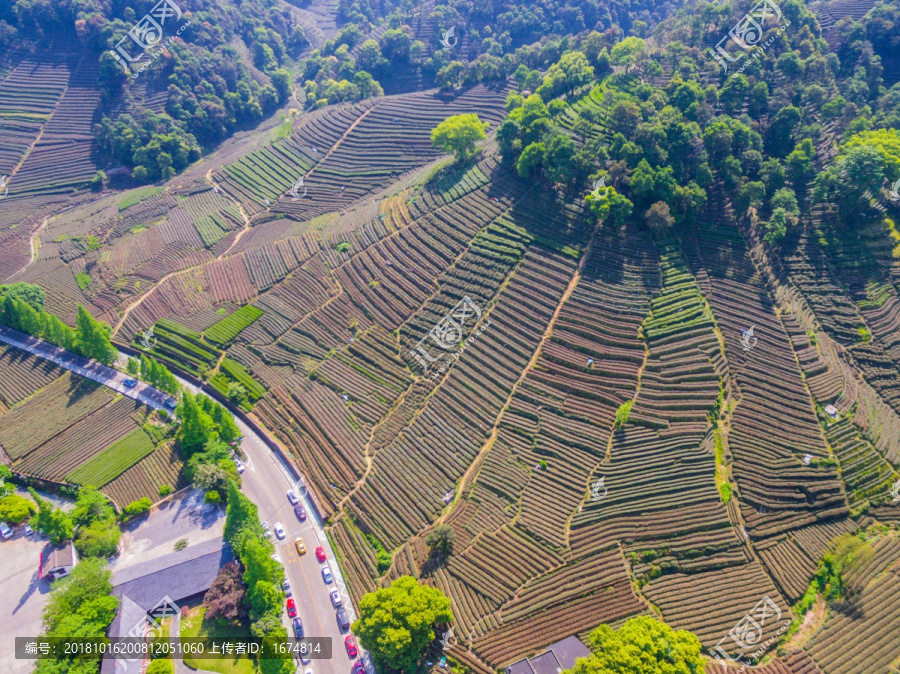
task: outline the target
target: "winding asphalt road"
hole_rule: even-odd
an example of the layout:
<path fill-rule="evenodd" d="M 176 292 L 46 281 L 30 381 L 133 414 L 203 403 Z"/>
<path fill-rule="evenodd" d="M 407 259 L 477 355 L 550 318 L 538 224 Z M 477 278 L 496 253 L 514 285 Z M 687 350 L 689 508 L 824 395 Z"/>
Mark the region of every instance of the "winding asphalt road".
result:
<path fill-rule="evenodd" d="M 297 674 L 350 674 L 352 663 L 343 644 L 346 633 L 340 632 L 329 595 L 331 589 L 338 589 L 349 619 L 353 622 L 356 616 L 336 559 L 321 522 L 310 507 L 296 470 L 272 451 L 263 439 L 237 416 L 236 422 L 243 437 L 241 448 L 247 457 L 242 478 L 242 490 L 258 507 L 261 520 L 267 521 L 272 531 L 276 522 L 281 522 L 287 532 L 284 540 L 273 539 L 293 591 L 293 597 L 307 637 L 318 636 L 330 637 L 332 641 L 332 658 L 315 660 L 310 665 L 299 665 Z M 23 333 L 0 326 L 0 341 L 47 360 L 158 410 L 163 409 L 170 396 L 142 382 L 130 388 L 123 385 L 128 375 Z M 298 521 L 285 493 L 292 488 L 299 495 L 308 515 L 305 522 Z M 335 578 L 333 584 L 325 585 L 315 553 L 316 547 L 322 547 L 326 555 L 326 562 Z M 298 536 L 303 538 L 308 552 L 302 556 L 297 553 L 294 541 Z M 179 384 L 194 393 L 201 392 L 196 386 L 178 377 Z M 290 621 L 285 611 L 282 618 L 291 635 Z M 367 669 L 371 674 L 375 670 L 366 662 Z M 128 357 L 120 352 L 120 359 Z"/>

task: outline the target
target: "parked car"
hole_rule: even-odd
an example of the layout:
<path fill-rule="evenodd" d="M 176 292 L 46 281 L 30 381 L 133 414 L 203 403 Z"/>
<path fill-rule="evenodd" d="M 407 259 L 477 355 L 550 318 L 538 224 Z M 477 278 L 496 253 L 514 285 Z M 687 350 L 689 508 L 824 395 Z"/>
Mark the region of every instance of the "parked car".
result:
<path fill-rule="evenodd" d="M 318 562 L 326 562 L 326 555 L 323 547 L 319 546 L 315 551 Z"/>
<path fill-rule="evenodd" d="M 295 506 L 299 503 L 299 498 L 293 490 L 289 490 L 287 493 L 287 497 L 290 503 Z"/>
<path fill-rule="evenodd" d="M 239 459 L 234 459 L 237 470 L 239 473 L 243 473 L 245 471 L 245 467 L 241 460 Z"/>
<path fill-rule="evenodd" d="M 312 660 L 311 659 L 308 655 L 304 654 L 300 654 L 300 660 L 303 665 L 306 665 L 311 664 Z"/>
<path fill-rule="evenodd" d="M 303 507 L 299 504 L 294 507 L 294 512 L 300 522 L 306 521 L 307 516 Z"/>
<path fill-rule="evenodd" d="M 274 531 L 276 536 L 280 539 L 284 539 L 286 535 L 284 528 L 280 522 L 276 522 L 274 526 Z"/>
<path fill-rule="evenodd" d="M 278 552 L 276 551 L 275 553 L 270 556 L 281 565 L 282 562 L 281 558 Z"/>
<path fill-rule="evenodd" d="M 350 622 L 344 609 L 342 607 L 336 611 L 336 618 L 339 629 L 341 633 L 348 631 L 350 627 Z"/>
<path fill-rule="evenodd" d="M 345 639 L 345 645 L 349 658 L 355 658 L 358 654 L 358 650 L 352 635 L 348 635 Z"/>
<path fill-rule="evenodd" d="M 333 581 L 333 576 L 331 570 L 326 564 L 321 570 L 323 579 L 326 584 L 331 584 Z"/>
<path fill-rule="evenodd" d="M 24 528 L 24 535 L 27 536 L 31 536 L 34 532 L 30 524 L 26 524 Z"/>
<path fill-rule="evenodd" d="M 297 612 L 295 601 L 293 598 L 288 598 L 286 602 L 287 610 L 289 617 L 296 618 Z"/>
<path fill-rule="evenodd" d="M 342 601 L 338 589 L 333 589 L 330 593 L 331 602 L 334 608 L 338 608 L 342 606 Z"/>
<path fill-rule="evenodd" d="M 296 548 L 299 555 L 302 555 L 306 553 L 306 547 L 302 537 L 297 537 L 295 541 Z"/>
<path fill-rule="evenodd" d="M 304 638 L 304 632 L 302 622 L 300 618 L 293 618 L 292 624 L 293 630 L 296 638 Z"/>
<path fill-rule="evenodd" d="M 177 405 L 176 401 L 170 398 L 171 399 L 167 399 L 164 403 L 164 406 L 169 409 L 172 410 L 176 409 Z"/>
<path fill-rule="evenodd" d="M 364 664 L 358 661 L 352 664 L 351 674 L 365 674 Z"/>
<path fill-rule="evenodd" d="M 283 590 L 286 596 L 290 597 L 292 594 L 292 589 L 290 584 L 288 580 L 286 578 L 283 583 Z"/>
<path fill-rule="evenodd" d="M 267 537 L 271 537 L 271 532 L 268 524 L 266 521 L 262 521 L 261 524 L 264 531 L 264 535 Z"/>
<path fill-rule="evenodd" d="M 131 388 L 135 387 L 137 385 L 137 381 L 135 379 L 127 378 L 123 382 L 126 387 Z"/>
<path fill-rule="evenodd" d="M 0 534 L 4 539 L 8 539 L 12 537 L 14 533 L 12 529 L 4 522 L 0 522 Z"/>

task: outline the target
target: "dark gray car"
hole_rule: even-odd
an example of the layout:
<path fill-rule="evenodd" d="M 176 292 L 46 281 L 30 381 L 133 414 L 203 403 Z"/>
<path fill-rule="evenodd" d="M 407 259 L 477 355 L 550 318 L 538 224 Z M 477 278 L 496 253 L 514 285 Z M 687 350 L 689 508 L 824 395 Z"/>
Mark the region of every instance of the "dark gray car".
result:
<path fill-rule="evenodd" d="M 342 634 L 343 633 L 350 629 L 350 623 L 344 608 L 339 608 L 336 612 L 336 617 L 337 623 Z"/>

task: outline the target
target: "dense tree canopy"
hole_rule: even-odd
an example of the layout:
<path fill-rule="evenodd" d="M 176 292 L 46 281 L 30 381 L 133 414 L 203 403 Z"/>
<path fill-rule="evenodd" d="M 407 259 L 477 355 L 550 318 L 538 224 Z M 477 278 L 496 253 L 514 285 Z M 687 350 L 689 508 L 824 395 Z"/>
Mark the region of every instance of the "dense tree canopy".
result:
<path fill-rule="evenodd" d="M 36 509 L 35 504 L 30 500 L 17 494 L 9 494 L 0 498 L 0 521 L 12 524 L 19 524 L 30 516 Z"/>
<path fill-rule="evenodd" d="M 74 524 L 70 515 L 60 508 L 54 506 L 48 501 L 41 498 L 34 489 L 28 489 L 32 499 L 37 505 L 38 511 L 29 522 L 33 529 L 46 535 L 53 545 L 72 539 L 74 532 Z"/>
<path fill-rule="evenodd" d="M 579 658 L 573 668 L 566 671 L 570 674 L 632 674 L 638 672 L 642 674 L 704 674 L 705 662 L 701 655 L 701 645 L 696 636 L 684 630 L 674 631 L 666 624 L 649 616 L 630 618 L 617 632 L 604 623 L 591 633 L 589 639 L 593 655 L 588 658 Z"/>
<path fill-rule="evenodd" d="M 422 585 L 410 576 L 401 576 L 388 587 L 379 589 L 362 597 L 360 601 L 360 616 L 352 628 L 362 646 L 370 652 L 377 667 L 386 671 L 415 672 L 418 661 L 425 649 L 435 638 L 434 626 L 449 624 L 453 618 L 449 599 L 438 589 Z"/>
<path fill-rule="evenodd" d="M 108 325 L 95 319 L 79 304 L 75 330 L 68 326 L 56 316 L 49 313 L 40 308 L 36 309 L 28 300 L 16 298 L 16 290 L 7 295 L 0 289 L 0 324 L 35 336 L 66 349 L 108 365 L 116 360 L 118 353 L 110 340 L 110 330 Z M 2 286 L 1 288 L 13 288 L 13 286 Z M 32 292 L 32 298 L 37 296 Z"/>
<path fill-rule="evenodd" d="M 82 638 L 102 638 L 116 614 L 119 602 L 118 598 L 110 596 L 112 591 L 111 572 L 103 559 L 81 559 L 68 577 L 54 582 L 54 590 L 50 595 L 42 616 L 45 637 Z M 99 671 L 99 657 L 83 656 L 70 658 L 63 655 L 55 658 L 42 658 L 37 661 L 35 672 L 39 674 L 88 674 Z"/>
<path fill-rule="evenodd" d="M 27 283 L 15 283 L 8 285 L 0 285 L 0 295 L 23 301 L 27 303 L 36 310 L 40 311 L 44 309 L 45 291 L 41 286 Z"/>
<path fill-rule="evenodd" d="M 458 162 L 465 159 L 474 152 L 476 143 L 486 138 L 485 133 L 489 127 L 488 123 L 480 121 L 477 114 L 462 114 L 449 117 L 441 122 L 431 133 L 431 140 L 433 145 L 445 152 L 454 152 Z"/>

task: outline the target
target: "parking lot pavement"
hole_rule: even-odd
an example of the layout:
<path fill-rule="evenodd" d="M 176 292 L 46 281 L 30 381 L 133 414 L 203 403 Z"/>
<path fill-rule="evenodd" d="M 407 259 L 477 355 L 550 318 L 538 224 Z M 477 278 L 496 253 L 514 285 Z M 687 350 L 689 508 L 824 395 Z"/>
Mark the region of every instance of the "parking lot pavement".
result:
<path fill-rule="evenodd" d="M 0 539 L 0 598 L 0 672 L 11 674 L 27 674 L 34 669 L 35 660 L 15 660 L 14 655 L 15 637 L 37 637 L 42 633 L 41 614 L 49 598 L 50 584 L 46 579 L 38 580 L 40 554 L 47 542 L 36 534 L 29 537 L 24 537 L 22 525 L 15 529 L 15 537 L 5 540 Z"/>
<path fill-rule="evenodd" d="M 170 500 L 158 509 L 123 526 L 123 534 L 120 540 L 120 555 L 110 562 L 110 567 L 114 571 L 173 552 L 177 540 L 186 539 L 189 546 L 222 536 L 226 511 L 220 506 L 204 503 L 204 490 L 192 489 Z"/>

